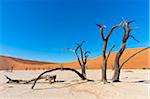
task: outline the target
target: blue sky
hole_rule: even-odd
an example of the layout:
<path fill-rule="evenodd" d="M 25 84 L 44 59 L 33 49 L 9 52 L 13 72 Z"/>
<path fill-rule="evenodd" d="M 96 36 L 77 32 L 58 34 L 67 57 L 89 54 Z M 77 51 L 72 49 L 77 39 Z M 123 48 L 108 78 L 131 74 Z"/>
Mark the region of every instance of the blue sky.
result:
<path fill-rule="evenodd" d="M 148 0 L 0 0 L 0 54 L 10 56 L 28 59 L 53 62 L 67 62 L 76 60 L 72 52 L 62 50 L 65 48 L 70 48 L 74 49 L 76 47 L 75 43 L 84 40 L 87 42 L 83 45 L 84 50 L 91 50 L 90 59 L 101 55 L 101 51 L 103 43 L 101 39 L 99 34 L 99 30 L 95 24 L 99 23 L 106 26 L 105 35 L 112 26 L 120 22 L 122 18 L 129 20 L 135 20 L 132 26 L 136 26 L 139 28 L 131 33 L 141 42 L 138 43 L 131 39 L 129 39 L 127 44 L 127 48 L 144 47 L 148 46 L 149 38 L 149 27 Z M 116 46 L 113 51 L 117 51 L 119 49 L 121 42 L 121 38 L 123 34 L 120 27 L 113 32 L 109 41 L 108 50 L 114 43 Z"/>

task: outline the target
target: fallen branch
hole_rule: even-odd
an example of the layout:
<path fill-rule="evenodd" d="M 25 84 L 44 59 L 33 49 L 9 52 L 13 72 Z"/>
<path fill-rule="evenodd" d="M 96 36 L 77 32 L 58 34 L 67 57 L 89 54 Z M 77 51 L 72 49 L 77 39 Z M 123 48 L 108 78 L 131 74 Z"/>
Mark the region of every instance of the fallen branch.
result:
<path fill-rule="evenodd" d="M 38 76 L 34 81 L 34 83 L 32 87 L 31 88 L 33 89 L 36 83 L 41 77 L 42 76 L 47 73 L 58 70 L 66 70 L 75 72 L 82 80 L 88 80 L 82 75 L 81 73 L 74 69 L 68 68 L 57 68 L 53 69 L 45 71 Z M 92 81 L 94 80 L 89 80 L 87 81 Z"/>
<path fill-rule="evenodd" d="M 20 80 L 12 79 L 9 77 L 5 75 L 5 77 L 9 80 L 5 83 L 16 83 L 27 82 L 24 80 Z"/>
<path fill-rule="evenodd" d="M 32 89 L 33 89 L 37 81 L 41 79 L 49 80 L 50 83 L 52 83 L 56 82 L 56 75 L 51 76 L 51 75 L 42 76 L 45 74 L 53 71 L 60 70 L 65 70 L 72 71 L 78 75 L 82 80 L 93 81 L 95 80 L 90 80 L 85 78 L 81 73 L 74 69 L 68 68 L 56 68 L 54 69 L 53 69 L 45 71 L 42 73 L 36 78 L 34 78 L 30 80 L 22 80 L 12 79 L 9 77 L 5 75 L 5 76 L 8 80 L 7 84 L 8 83 L 16 83 L 23 84 L 27 84 L 31 82 L 35 82 L 34 83 L 32 87 Z"/>
<path fill-rule="evenodd" d="M 36 80 L 38 78 L 34 78 L 30 80 L 22 80 L 12 79 L 9 77 L 5 75 L 5 77 L 9 80 L 5 83 L 14 83 L 23 84 L 27 84 Z M 45 75 L 47 76 L 42 76 L 38 79 L 42 79 L 49 80 L 49 81 L 51 84 L 53 79 L 53 82 L 56 82 L 56 75 L 50 76 L 52 75 Z"/>

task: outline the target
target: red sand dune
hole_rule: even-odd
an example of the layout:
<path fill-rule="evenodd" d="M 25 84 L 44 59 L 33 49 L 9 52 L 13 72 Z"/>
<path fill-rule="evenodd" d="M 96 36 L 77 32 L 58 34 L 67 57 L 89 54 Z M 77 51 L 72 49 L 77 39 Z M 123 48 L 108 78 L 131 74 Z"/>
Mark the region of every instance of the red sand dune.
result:
<path fill-rule="evenodd" d="M 129 60 L 123 67 L 123 68 L 130 69 L 138 69 L 149 68 L 150 64 L 149 65 L 150 52 L 150 48 L 138 54 Z M 88 60 L 87 64 L 87 68 L 90 69 L 96 69 L 100 68 L 102 62 L 102 58 L 100 55 L 99 57 L 91 59 Z M 137 52 L 138 51 L 142 50 L 142 48 L 134 48 L 130 49 L 125 50 L 125 52 L 124 52 L 122 57 L 121 58 L 121 62 L 120 60 L 121 64 L 123 62 L 129 57 L 133 54 Z M 116 53 L 117 52 L 112 52 L 109 58 L 108 63 L 108 68 L 112 69 L 114 61 L 114 60 Z M 77 63 L 78 62 L 69 62 L 71 63 L 66 63 L 65 66 L 69 66 L 73 67 L 78 65 L 79 66 Z"/>
<path fill-rule="evenodd" d="M 44 62 L 29 60 L 22 59 L 16 58 L 5 56 L 0 56 L 0 70 L 6 69 L 4 70 L 13 69 L 11 68 L 18 70 L 34 70 L 49 69 L 59 67 L 68 67 L 78 69 L 79 67 L 77 61 L 73 62 L 63 63 L 62 64 L 58 63 L 52 63 Z M 135 56 L 126 63 L 123 68 L 132 69 L 138 69 L 149 68 L 150 64 L 149 63 L 150 49 L 148 49 L 144 51 Z M 90 69 L 99 69 L 102 62 L 102 59 L 100 55 L 99 57 L 91 59 L 88 60 L 87 64 L 87 68 Z M 143 48 L 134 48 L 132 49 L 128 49 L 124 52 L 122 57 L 121 58 L 121 62 L 123 62 L 125 60 L 134 53 L 142 49 Z M 112 52 L 108 61 L 108 68 L 112 68 L 114 60 L 116 53 L 117 52 Z"/>

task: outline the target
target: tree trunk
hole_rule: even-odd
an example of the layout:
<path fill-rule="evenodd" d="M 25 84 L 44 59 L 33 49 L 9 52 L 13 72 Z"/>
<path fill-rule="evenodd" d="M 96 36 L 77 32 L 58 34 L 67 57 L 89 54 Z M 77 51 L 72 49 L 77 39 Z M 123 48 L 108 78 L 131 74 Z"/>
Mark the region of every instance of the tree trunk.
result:
<path fill-rule="evenodd" d="M 119 68 L 115 68 L 114 74 L 112 80 L 114 82 L 120 82 L 119 77 L 120 77 L 120 73 L 121 69 Z"/>
<path fill-rule="evenodd" d="M 104 82 L 107 82 L 107 78 L 106 71 L 107 67 L 106 66 L 106 62 L 104 61 L 101 67 L 102 77 L 102 79 L 100 79 Z"/>
<path fill-rule="evenodd" d="M 86 78 L 86 76 L 85 67 L 82 71 L 82 75 Z"/>
<path fill-rule="evenodd" d="M 121 70 L 119 62 L 122 55 L 126 47 L 126 44 L 127 43 L 123 42 L 121 48 L 117 53 L 116 58 L 115 56 L 114 68 L 114 72 L 112 80 L 114 82 L 119 82 L 120 70 Z"/>
<path fill-rule="evenodd" d="M 100 31 L 100 35 L 104 43 L 102 51 L 102 65 L 101 66 L 102 78 L 101 78 L 104 83 L 107 82 L 107 76 L 106 72 L 107 68 L 107 62 L 109 55 L 111 51 L 114 46 L 111 48 L 109 53 L 107 57 L 106 58 L 106 53 L 107 43 L 109 38 L 112 33 L 117 27 L 121 26 L 122 22 L 112 27 L 106 37 L 104 37 L 103 30 L 105 27 L 99 24 L 95 24 L 99 27 Z"/>
<path fill-rule="evenodd" d="M 103 60 L 101 67 L 102 73 L 102 80 L 103 82 L 107 82 L 107 78 L 106 71 L 107 67 L 106 56 L 106 50 L 107 44 L 107 40 L 104 40 L 104 44 L 102 52 L 102 56 Z"/>
<path fill-rule="evenodd" d="M 81 68 L 82 75 L 86 78 L 86 70 L 85 65 L 82 65 Z"/>

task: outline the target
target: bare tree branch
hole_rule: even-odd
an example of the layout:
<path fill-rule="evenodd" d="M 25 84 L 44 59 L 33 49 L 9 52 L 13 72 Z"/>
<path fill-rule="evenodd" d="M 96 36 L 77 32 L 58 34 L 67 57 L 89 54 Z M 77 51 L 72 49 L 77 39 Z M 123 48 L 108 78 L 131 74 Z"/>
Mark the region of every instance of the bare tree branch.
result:
<path fill-rule="evenodd" d="M 96 24 L 100 29 L 100 33 L 102 40 L 106 40 L 105 39 L 103 32 L 104 26 L 100 25 L 101 24 Z"/>
<path fill-rule="evenodd" d="M 126 42 L 127 40 L 130 36 L 131 31 L 135 29 L 137 29 L 137 27 L 131 28 L 129 26 L 130 23 L 134 22 L 134 20 L 132 20 L 128 22 L 125 20 L 122 21 L 124 22 L 122 28 L 124 31 L 123 42 Z M 133 37 L 133 39 L 134 39 L 134 38 Z"/>
<path fill-rule="evenodd" d="M 43 72 L 35 79 L 34 83 L 31 88 L 33 89 L 36 83 L 41 77 L 42 76 L 47 73 L 49 73 L 53 71 L 62 70 L 72 71 L 78 75 L 82 80 L 86 80 L 86 78 L 81 74 L 79 74 L 81 73 L 76 70 L 71 68 L 56 68 L 54 69 L 48 70 Z"/>
<path fill-rule="evenodd" d="M 90 53 L 90 51 L 86 51 L 84 54 L 84 62 L 82 63 L 86 64 L 87 62 L 88 55 L 86 54 Z"/>
<path fill-rule="evenodd" d="M 67 50 L 72 51 L 75 55 L 78 61 L 80 66 L 81 66 L 81 62 L 78 54 L 77 53 L 78 48 L 79 50 L 79 46 L 76 46 L 78 47 L 74 50 L 70 48 L 65 48 L 65 50 Z"/>
<path fill-rule="evenodd" d="M 86 61 L 88 56 L 86 55 L 87 53 L 87 51 L 85 55 L 83 52 L 82 46 L 85 41 L 80 42 L 82 43 L 76 43 L 77 46 L 75 50 L 73 50 L 69 48 L 66 49 L 73 51 L 71 52 L 75 52 L 74 53 L 77 59 L 81 69 L 82 74 L 86 79 L 86 70 L 85 66 L 87 61 Z M 80 55 L 78 55 L 78 49 L 80 51 Z M 80 58 L 80 56 L 81 56 L 81 57 Z"/>
<path fill-rule="evenodd" d="M 122 22 L 120 22 L 120 23 L 112 27 L 110 31 L 106 37 L 106 39 L 108 39 L 114 30 L 115 29 L 120 26 L 121 26 Z"/>
<path fill-rule="evenodd" d="M 85 43 L 85 41 L 83 41 L 80 43 L 76 43 L 77 46 L 80 47 L 84 44 L 83 43 Z"/>
<path fill-rule="evenodd" d="M 82 43 L 76 43 L 77 45 L 76 51 L 75 52 L 77 55 L 78 63 L 79 61 L 80 66 L 82 66 L 83 61 L 84 63 L 83 55 L 83 51 L 81 46 L 84 45 L 82 44 L 86 42 L 84 41 L 80 42 Z M 81 64 L 81 62 L 78 54 L 77 54 L 77 50 L 80 49 L 80 54 L 82 62 Z"/>
<path fill-rule="evenodd" d="M 125 20 L 123 20 L 123 21 L 125 25 L 127 30 L 129 28 L 129 24 L 130 24 L 136 21 L 134 20 L 128 21 L 128 22 Z"/>
<path fill-rule="evenodd" d="M 134 20 L 129 21 L 127 23 L 128 25 L 136 21 Z"/>
<path fill-rule="evenodd" d="M 110 49 L 107 56 L 106 61 L 107 61 L 110 55 L 112 50 L 115 46 L 114 44 Z"/>
<path fill-rule="evenodd" d="M 22 80 L 12 79 L 9 77 L 5 75 L 5 76 L 8 80 L 7 83 L 14 83 L 23 84 L 27 84 L 32 82 L 36 80 L 36 78 L 34 78 L 30 80 Z M 56 75 L 44 75 L 46 76 L 42 76 L 38 79 L 42 79 L 49 80 L 50 84 L 52 81 L 52 79 L 54 83 L 56 80 Z"/>
<path fill-rule="evenodd" d="M 82 62 L 83 64 L 84 62 L 83 51 L 81 47 L 80 48 L 80 54 Z"/>
<path fill-rule="evenodd" d="M 123 22 L 122 28 L 124 32 L 125 34 L 126 32 L 126 28 L 124 23 Z"/>
<path fill-rule="evenodd" d="M 147 49 L 149 49 L 150 47 L 147 47 L 133 54 L 128 58 L 120 65 L 120 70 L 122 68 L 124 64 L 130 60 L 132 58 L 138 54 L 146 50 Z"/>
<path fill-rule="evenodd" d="M 76 51 L 75 54 L 75 55 L 78 61 L 80 66 L 82 65 L 79 57 Z"/>
<path fill-rule="evenodd" d="M 104 27 L 103 26 L 99 24 L 95 24 L 100 28 Z"/>
<path fill-rule="evenodd" d="M 129 37 L 130 37 L 134 40 L 139 43 L 140 41 L 137 40 L 133 35 L 129 35 Z"/>

